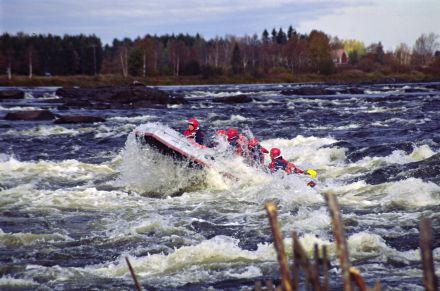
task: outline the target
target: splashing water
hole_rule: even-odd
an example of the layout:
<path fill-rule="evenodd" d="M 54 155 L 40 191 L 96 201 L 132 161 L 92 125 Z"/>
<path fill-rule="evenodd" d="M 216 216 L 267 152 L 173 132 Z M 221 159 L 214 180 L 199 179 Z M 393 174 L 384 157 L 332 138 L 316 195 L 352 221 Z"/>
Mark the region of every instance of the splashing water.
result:
<path fill-rule="evenodd" d="M 438 133 L 440 93 L 433 84 L 358 85 L 367 94 L 353 95 L 344 93 L 332 96 L 285 96 L 279 91 L 299 86 L 295 84 L 164 87 L 167 91 L 179 90 L 189 97 L 187 105 L 130 110 L 101 110 L 107 121 L 103 124 L 55 125 L 49 122 L 0 122 L 0 289 L 131 289 L 132 281 L 123 258 L 129 257 L 145 289 L 164 288 L 179 289 L 245 289 L 253 286 L 255 280 L 279 277 L 269 228 L 264 208 L 266 202 L 273 201 L 278 205 L 280 221 L 287 252 L 291 257 L 291 230 L 296 230 L 305 249 L 311 256 L 314 243 L 328 246 L 334 275 L 338 272 L 330 219 L 321 193 L 329 192 L 337 195 L 341 204 L 351 257 L 354 265 L 359 268 L 371 287 L 378 278 L 386 289 L 421 289 L 422 283 L 418 249 L 418 222 L 423 215 L 432 218 L 434 230 L 434 256 L 436 267 L 440 271 L 439 218 L 440 208 L 440 137 Z M 210 168 L 197 169 L 162 155 L 149 146 L 139 147 L 132 131 L 142 123 L 152 122 L 164 128 L 184 129 L 187 117 L 198 116 L 209 138 L 216 130 L 234 127 L 249 136 L 256 136 L 265 148 L 280 147 L 283 156 L 301 168 L 314 168 L 319 172 L 317 188 L 307 187 L 305 177 L 294 175 L 270 174 L 263 169 L 251 167 L 241 158 L 227 153 L 227 146 L 220 141 Z M 255 101 L 243 104 L 221 104 L 211 102 L 213 96 L 229 96 L 237 93 L 250 95 Z M 39 108 L 39 98 L 28 98 L 17 104 L 1 104 L 0 113 L 5 114 L 15 107 Z M 338 91 L 345 86 L 315 85 Z M 405 93 L 404 86 L 414 89 L 421 93 Z M 331 286 L 337 290 L 340 283 L 332 279 Z M 53 89 L 47 88 L 47 95 L 53 95 Z"/>

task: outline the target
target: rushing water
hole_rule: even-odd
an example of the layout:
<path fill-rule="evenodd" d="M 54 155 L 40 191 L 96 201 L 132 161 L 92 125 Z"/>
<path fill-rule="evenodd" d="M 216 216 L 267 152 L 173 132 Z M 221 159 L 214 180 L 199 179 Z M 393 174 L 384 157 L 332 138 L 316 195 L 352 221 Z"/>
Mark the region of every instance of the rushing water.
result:
<path fill-rule="evenodd" d="M 279 206 L 282 229 L 289 247 L 291 230 L 296 229 L 307 251 L 312 252 L 314 242 L 328 245 L 332 257 L 331 284 L 336 290 L 340 285 L 329 216 L 322 196 L 324 192 L 336 194 L 342 206 L 352 261 L 371 286 L 378 278 L 388 290 L 413 290 L 422 288 L 422 275 L 418 245 L 418 223 L 421 217 L 432 217 L 435 238 L 434 253 L 438 275 L 440 265 L 440 84 L 357 85 L 365 94 L 345 94 L 314 96 L 284 96 L 279 92 L 299 84 L 161 87 L 185 95 L 189 104 L 133 110 L 58 110 L 55 88 L 18 88 L 26 92 L 26 99 L 0 102 L 0 116 L 14 110 L 45 108 L 59 114 L 87 114 L 107 117 L 105 123 L 70 125 L 56 125 L 51 122 L 0 121 L 0 289 L 131 289 L 133 285 L 124 258 L 129 257 L 145 289 L 249 289 L 255 280 L 278 278 L 277 266 L 267 219 L 263 207 L 266 201 L 275 201 Z M 299 177 L 272 175 L 248 167 L 238 158 L 231 159 L 224 167 L 238 177 L 238 181 L 230 181 L 214 170 L 202 172 L 187 168 L 157 154 L 150 149 L 139 149 L 130 134 L 135 127 L 145 122 L 156 122 L 180 130 L 185 129 L 185 119 L 197 116 L 208 133 L 217 129 L 235 127 L 252 132 L 267 147 L 280 146 L 284 156 L 304 168 L 314 167 L 319 173 L 319 187 L 311 190 Z M 246 94 L 254 98 L 253 103 L 233 104 L 212 103 L 212 97 Z M 346 85 L 315 85 L 336 91 L 344 89 Z"/>

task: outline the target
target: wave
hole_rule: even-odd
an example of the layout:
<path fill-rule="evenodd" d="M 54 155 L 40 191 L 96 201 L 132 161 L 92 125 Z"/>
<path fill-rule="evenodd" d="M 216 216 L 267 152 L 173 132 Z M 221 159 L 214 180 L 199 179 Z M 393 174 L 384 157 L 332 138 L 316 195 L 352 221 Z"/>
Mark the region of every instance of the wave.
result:
<path fill-rule="evenodd" d="M 156 151 L 148 147 L 139 147 L 135 138 L 134 133 L 130 133 L 128 137 L 124 148 L 121 152 L 121 162 L 119 166 L 120 175 L 116 183 L 127 188 L 127 189 L 136 191 L 137 193 L 146 194 L 150 196 L 158 196 L 163 197 L 182 192 L 193 187 L 195 187 L 203 181 L 203 172 L 196 169 L 189 169 L 187 163 L 178 163 L 171 158 L 162 155 Z"/>
<path fill-rule="evenodd" d="M 379 206 L 390 209 L 408 209 L 440 205 L 440 186 L 431 182 L 424 182 L 423 180 L 415 178 L 409 178 L 404 180 L 374 185 L 367 184 L 365 181 L 358 181 L 353 183 L 342 185 L 334 185 L 328 184 L 324 191 L 330 193 L 336 194 L 341 204 L 363 207 Z"/>
<path fill-rule="evenodd" d="M 52 234 L 44 234 L 22 233 L 4 233 L 0 228 L 0 246 L 6 247 L 8 248 L 13 247 L 28 246 L 43 243 L 62 241 L 71 241 L 72 239 L 68 236 L 56 233 Z"/>
<path fill-rule="evenodd" d="M 143 115 L 139 116 L 130 116 L 132 117 L 119 116 L 111 117 L 107 119 L 108 121 L 123 122 L 146 122 L 151 121 L 151 120 L 156 118 L 155 116 L 149 115 Z"/>
<path fill-rule="evenodd" d="M 0 277 L 0 287 L 8 289 L 13 288 L 35 288 L 40 287 L 40 284 L 31 279 L 24 279 L 14 278 L 8 275 L 9 276 L 4 276 Z"/>
<path fill-rule="evenodd" d="M 0 111 L 28 111 L 37 110 L 41 110 L 41 108 L 40 107 L 26 106 L 19 106 L 5 107 L 0 105 Z"/>
<path fill-rule="evenodd" d="M 67 128 L 62 126 L 54 125 L 40 125 L 35 128 L 20 130 L 11 129 L 6 132 L 7 135 L 23 136 L 44 136 L 65 135 L 74 136 L 82 134 L 86 134 L 94 131 L 94 129 L 90 127 L 80 128 Z"/>
<path fill-rule="evenodd" d="M 239 248 L 239 240 L 226 236 L 217 236 L 194 245 L 186 246 L 176 249 L 171 254 L 158 254 L 136 257 L 127 253 L 122 255 L 119 259 L 111 263 L 87 267 L 85 270 L 102 277 L 118 277 L 130 279 L 124 256 L 128 256 L 141 281 L 160 287 L 176 287 L 191 283 L 206 283 L 215 282 L 221 273 L 222 280 L 241 278 L 251 279 L 262 275 L 267 269 L 276 268 L 276 255 L 272 244 L 264 243 L 259 244 L 256 250 L 252 251 Z M 366 232 L 359 232 L 348 237 L 348 243 L 350 255 L 354 263 L 368 259 L 378 262 L 384 263 L 390 260 L 406 265 L 420 261 L 418 249 L 400 252 L 393 248 L 388 246 L 380 236 Z M 337 261 L 335 244 L 327 240 L 309 234 L 299 237 L 300 241 L 309 257 L 313 256 L 314 243 L 320 246 L 327 245 L 329 257 L 333 263 Z M 292 255 L 292 241 L 289 237 L 284 242 L 286 253 L 289 259 Z"/>

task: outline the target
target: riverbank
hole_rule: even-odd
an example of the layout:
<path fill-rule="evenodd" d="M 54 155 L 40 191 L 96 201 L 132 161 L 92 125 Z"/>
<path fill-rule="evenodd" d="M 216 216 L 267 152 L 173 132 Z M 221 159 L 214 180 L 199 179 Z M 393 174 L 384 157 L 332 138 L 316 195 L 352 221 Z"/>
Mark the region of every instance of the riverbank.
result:
<path fill-rule="evenodd" d="M 191 85 L 214 84 L 240 84 L 285 83 L 315 83 L 319 82 L 330 83 L 390 83 L 417 82 L 440 81 L 440 75 L 428 74 L 420 72 L 401 74 L 385 74 L 378 72 L 370 73 L 366 73 L 359 71 L 346 71 L 340 73 L 329 75 L 328 76 L 315 74 L 302 74 L 294 75 L 285 73 L 275 74 L 264 76 L 240 75 L 234 76 L 228 75 L 224 75 L 206 78 L 202 76 L 181 76 L 177 77 L 171 76 L 135 77 L 131 77 L 124 78 L 120 75 L 108 75 L 88 76 L 84 75 L 70 76 L 56 76 L 48 77 L 36 76 L 30 79 L 26 76 L 14 76 L 9 81 L 6 76 L 0 76 L 0 86 L 24 86 L 28 87 L 49 86 L 71 87 L 69 86 L 91 87 L 129 84 L 136 80 L 147 85 Z"/>

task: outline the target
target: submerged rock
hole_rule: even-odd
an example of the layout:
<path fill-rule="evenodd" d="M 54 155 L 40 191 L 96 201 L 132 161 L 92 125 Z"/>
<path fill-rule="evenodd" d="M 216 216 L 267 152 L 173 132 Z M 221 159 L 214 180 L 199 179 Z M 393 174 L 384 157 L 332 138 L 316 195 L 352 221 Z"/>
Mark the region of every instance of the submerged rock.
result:
<path fill-rule="evenodd" d="M 5 91 L 0 91 L 0 100 L 9 99 L 23 99 L 25 94 L 24 93 L 23 91 L 17 90 L 3 90 Z"/>
<path fill-rule="evenodd" d="M 340 93 L 347 94 L 364 94 L 364 89 L 360 88 L 353 87 L 349 87 L 344 90 L 340 91 Z"/>
<path fill-rule="evenodd" d="M 234 104 L 237 103 L 247 103 L 252 102 L 253 99 L 250 97 L 246 95 L 236 95 L 232 96 L 220 97 L 213 98 L 213 102 L 228 103 Z"/>
<path fill-rule="evenodd" d="M 185 103 L 185 99 L 180 96 L 171 97 L 168 93 L 161 90 L 137 85 L 132 86 L 113 86 L 90 88 L 61 88 L 56 91 L 56 95 L 61 97 L 65 107 L 82 108 L 105 109 L 120 108 L 139 108 L 148 107 L 154 105 L 180 104 Z"/>
<path fill-rule="evenodd" d="M 328 90 L 324 88 L 323 88 L 301 87 L 303 88 L 298 88 L 283 90 L 280 93 L 283 95 L 302 95 L 306 96 L 319 95 L 334 95 L 337 93 L 334 91 Z"/>
<path fill-rule="evenodd" d="M 100 117 L 92 116 L 86 116 L 80 115 L 82 116 L 61 116 L 53 122 L 56 124 L 76 123 L 90 123 L 101 122 L 105 122 L 105 119 Z"/>
<path fill-rule="evenodd" d="M 10 112 L 6 114 L 5 119 L 6 120 L 27 120 L 31 121 L 44 120 L 51 120 L 55 119 L 55 115 L 51 112 L 48 110 L 33 110 L 29 111 L 24 111 Z"/>

